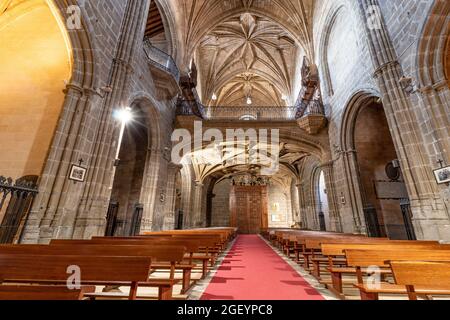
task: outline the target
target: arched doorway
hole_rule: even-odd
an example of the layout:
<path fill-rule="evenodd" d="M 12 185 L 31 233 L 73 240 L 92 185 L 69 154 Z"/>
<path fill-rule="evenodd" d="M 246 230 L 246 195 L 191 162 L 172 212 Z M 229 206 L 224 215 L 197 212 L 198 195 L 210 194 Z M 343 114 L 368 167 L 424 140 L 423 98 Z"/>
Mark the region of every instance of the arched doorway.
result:
<path fill-rule="evenodd" d="M 17 3 L 16 1 L 6 2 L 5 11 L 0 14 L 0 79 L 0 150 L 8 150 L 0 156 L 0 175 L 8 176 L 14 179 L 24 176 L 40 176 L 44 166 L 56 128 L 65 97 L 64 90 L 72 75 L 72 51 L 69 38 L 57 10 L 53 5 L 52 1 L 40 0 L 30 0 Z"/>
<path fill-rule="evenodd" d="M 325 181 L 325 176 L 322 170 L 318 169 L 315 174 L 316 175 L 315 180 L 315 195 L 316 209 L 318 217 L 319 225 L 321 231 L 326 231 L 330 229 L 330 225 L 329 208 L 327 191 Z"/>
<path fill-rule="evenodd" d="M 378 98 L 370 98 L 358 110 L 355 118 L 353 136 L 354 149 L 356 154 L 357 167 L 364 213 L 367 230 L 370 236 L 379 237 L 388 237 L 392 239 L 414 239 L 414 232 L 412 228 L 411 215 L 407 191 L 402 175 L 397 155 L 383 106 Z"/>
<path fill-rule="evenodd" d="M 138 105 L 134 105 L 131 110 L 132 119 L 126 126 L 124 131 L 122 143 L 120 147 L 119 157 L 116 163 L 116 169 L 107 219 L 106 235 L 126 236 L 139 234 L 143 215 L 144 206 L 141 202 L 144 179 L 144 174 L 148 157 L 149 143 L 151 140 L 149 136 L 149 128 L 146 115 Z"/>

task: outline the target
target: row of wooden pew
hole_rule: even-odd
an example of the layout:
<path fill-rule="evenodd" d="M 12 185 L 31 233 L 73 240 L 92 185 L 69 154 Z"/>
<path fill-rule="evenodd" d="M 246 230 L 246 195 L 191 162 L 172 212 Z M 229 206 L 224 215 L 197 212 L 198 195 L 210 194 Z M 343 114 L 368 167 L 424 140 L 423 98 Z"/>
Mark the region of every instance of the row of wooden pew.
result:
<path fill-rule="evenodd" d="M 362 300 L 377 300 L 382 298 L 395 299 L 407 295 L 412 301 L 419 298 L 430 299 L 434 297 L 445 298 L 450 297 L 450 245 L 440 243 L 436 241 L 416 241 L 390 240 L 386 238 L 372 238 L 362 235 L 282 229 L 263 230 L 262 235 L 268 239 L 276 247 L 282 250 L 284 254 L 298 263 L 340 299 L 350 299 L 355 298 L 355 290 L 359 290 L 359 295 Z"/>
<path fill-rule="evenodd" d="M 34 300 L 131 299 L 151 299 L 170 300 L 177 294 L 179 298 L 186 298 L 186 294 L 197 279 L 192 278 L 193 271 L 198 270 L 201 278 L 205 278 L 210 269 L 214 265 L 219 254 L 223 252 L 236 235 L 236 228 L 215 228 L 178 231 L 150 232 L 137 237 L 94 237 L 89 240 L 52 240 L 49 245 L 0 245 L 0 300 Z M 139 293 L 148 288 L 158 291 L 156 295 Z M 174 293 L 174 286 L 180 287 L 180 293 Z"/>

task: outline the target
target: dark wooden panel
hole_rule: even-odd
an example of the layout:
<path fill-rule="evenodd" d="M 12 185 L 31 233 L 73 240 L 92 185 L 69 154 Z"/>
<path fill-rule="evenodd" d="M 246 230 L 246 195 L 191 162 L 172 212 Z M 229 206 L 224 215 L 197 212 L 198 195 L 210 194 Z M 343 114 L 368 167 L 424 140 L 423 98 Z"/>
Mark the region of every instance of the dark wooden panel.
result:
<path fill-rule="evenodd" d="M 231 217 L 230 221 L 231 227 L 235 227 L 239 228 L 239 233 L 244 234 L 259 234 L 262 228 L 268 228 L 267 192 L 266 187 L 260 186 L 234 186 L 231 191 L 230 204 Z"/>

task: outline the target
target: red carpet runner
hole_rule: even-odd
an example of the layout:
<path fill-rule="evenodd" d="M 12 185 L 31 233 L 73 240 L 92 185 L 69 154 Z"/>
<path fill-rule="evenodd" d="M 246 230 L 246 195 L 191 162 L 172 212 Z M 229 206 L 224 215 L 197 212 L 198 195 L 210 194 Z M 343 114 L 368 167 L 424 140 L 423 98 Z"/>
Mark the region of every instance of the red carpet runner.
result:
<path fill-rule="evenodd" d="M 270 247 L 258 236 L 254 235 L 240 235 L 235 244 L 225 259 L 200 300 L 324 300 L 317 290 L 312 287 L 289 265 Z"/>

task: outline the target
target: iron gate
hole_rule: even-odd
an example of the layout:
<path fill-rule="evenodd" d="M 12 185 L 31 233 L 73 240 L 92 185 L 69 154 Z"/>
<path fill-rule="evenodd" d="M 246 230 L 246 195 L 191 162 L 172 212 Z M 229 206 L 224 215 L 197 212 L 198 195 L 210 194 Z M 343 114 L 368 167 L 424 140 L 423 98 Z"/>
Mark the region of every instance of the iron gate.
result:
<path fill-rule="evenodd" d="M 27 176 L 19 179 L 14 182 L 13 179 L 0 176 L 0 213 L 4 215 L 0 227 L 0 243 L 7 244 L 13 243 L 18 241 L 28 217 L 29 212 L 33 201 L 38 192 L 37 187 L 38 176 Z"/>
<path fill-rule="evenodd" d="M 110 237 L 115 235 L 115 233 L 117 225 L 117 218 L 119 206 L 119 202 L 111 201 L 108 208 L 107 218 L 107 224 L 105 234 L 106 237 Z"/>
<path fill-rule="evenodd" d="M 142 204 L 136 204 L 134 208 L 133 216 L 132 218 L 129 237 L 130 236 L 136 236 L 140 234 L 141 224 L 142 223 L 143 209 L 144 209 Z"/>
<path fill-rule="evenodd" d="M 417 240 L 414 229 L 412 221 L 412 213 L 410 201 L 409 199 L 402 199 L 400 203 L 402 213 L 404 221 L 406 232 L 409 240 Z"/>
<path fill-rule="evenodd" d="M 371 205 L 367 205 L 364 209 L 364 213 L 367 227 L 368 233 L 370 237 L 381 237 L 381 233 L 377 212 L 375 207 Z"/>
<path fill-rule="evenodd" d="M 326 221 L 325 216 L 323 212 L 319 212 L 319 218 L 320 230 L 322 231 L 326 231 Z"/>

